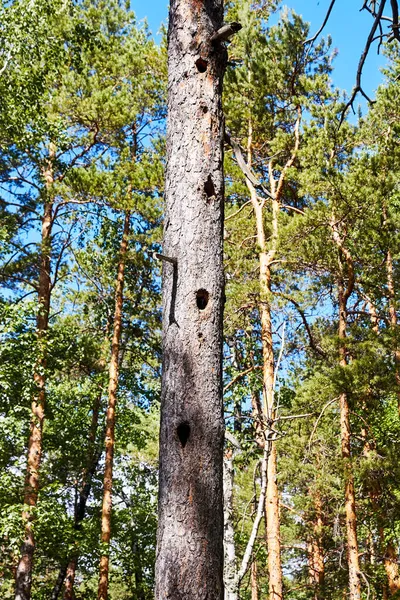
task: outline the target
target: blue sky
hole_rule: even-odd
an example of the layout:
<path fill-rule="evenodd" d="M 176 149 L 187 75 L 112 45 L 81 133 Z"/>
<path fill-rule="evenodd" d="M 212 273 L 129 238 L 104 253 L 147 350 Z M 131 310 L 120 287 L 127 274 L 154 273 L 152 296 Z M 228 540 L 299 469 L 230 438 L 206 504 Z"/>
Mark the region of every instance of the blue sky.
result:
<path fill-rule="evenodd" d="M 357 65 L 371 25 L 372 18 L 366 11 L 360 12 L 362 0 L 337 0 L 329 21 L 324 31 L 324 35 L 331 34 L 334 46 L 340 52 L 334 63 L 333 81 L 335 86 L 350 93 L 355 81 Z M 156 34 L 161 23 L 166 21 L 168 9 L 168 0 L 132 0 L 132 7 L 139 19 L 147 18 L 152 32 Z M 305 20 L 310 22 L 311 32 L 317 32 L 323 20 L 331 0 L 287 0 L 286 5 L 302 15 Z M 379 68 L 385 63 L 384 57 L 376 55 L 376 47 L 373 47 L 364 69 L 363 86 L 367 94 L 372 97 L 382 78 Z M 360 104 L 365 105 L 360 98 Z"/>

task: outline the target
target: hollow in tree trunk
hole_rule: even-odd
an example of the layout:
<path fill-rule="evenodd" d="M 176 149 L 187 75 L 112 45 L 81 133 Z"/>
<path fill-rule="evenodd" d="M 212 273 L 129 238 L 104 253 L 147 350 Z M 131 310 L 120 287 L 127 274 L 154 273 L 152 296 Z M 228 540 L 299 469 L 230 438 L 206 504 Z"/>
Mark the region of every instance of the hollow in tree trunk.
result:
<path fill-rule="evenodd" d="M 156 599 L 183 600 L 223 600 L 223 489 L 222 324 L 224 280 L 223 275 L 223 204 L 224 200 L 223 147 L 222 80 L 226 62 L 226 51 L 223 44 L 210 40 L 223 22 L 223 0 L 172 0 L 170 6 L 168 61 L 168 110 L 166 196 L 163 254 L 174 261 L 163 263 L 163 368 L 161 402 L 159 504 L 156 570 Z"/>

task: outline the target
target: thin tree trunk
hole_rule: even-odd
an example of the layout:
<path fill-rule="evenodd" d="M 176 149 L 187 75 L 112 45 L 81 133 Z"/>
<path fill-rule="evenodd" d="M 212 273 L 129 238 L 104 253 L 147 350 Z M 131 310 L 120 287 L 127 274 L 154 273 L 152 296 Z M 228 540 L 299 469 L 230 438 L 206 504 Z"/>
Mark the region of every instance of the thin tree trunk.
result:
<path fill-rule="evenodd" d="M 277 483 L 277 454 L 276 443 L 271 441 L 271 451 L 268 461 L 267 486 L 265 507 L 266 523 L 266 535 L 268 555 L 269 593 L 269 600 L 281 600 L 283 596 L 280 529 L 279 494 Z M 270 265 L 276 249 L 267 253 L 263 251 L 260 254 L 260 299 L 261 331 L 263 356 L 264 419 L 266 424 L 272 423 L 275 418 L 274 381 L 275 373 L 273 349 L 272 324 L 272 319 L 270 303 L 271 299 L 271 274 Z M 273 237 L 277 238 L 277 225 L 279 209 L 278 201 L 273 199 Z M 262 228 L 262 213 L 260 209 L 258 232 Z"/>
<path fill-rule="evenodd" d="M 322 538 L 323 525 L 322 508 L 322 502 L 320 493 L 318 491 L 313 495 L 315 513 L 312 526 L 313 530 L 312 538 L 308 545 L 310 582 L 314 589 L 314 600 L 322 600 L 324 597 L 323 585 L 324 586 L 325 573 L 324 554 Z"/>
<path fill-rule="evenodd" d="M 60 568 L 59 573 L 56 582 L 52 591 L 51 598 L 50 600 L 58 600 L 59 597 L 61 593 L 65 578 L 67 573 L 68 566 L 69 565 L 65 564 Z"/>
<path fill-rule="evenodd" d="M 349 573 L 349 584 L 350 600 L 361 600 L 360 572 L 358 543 L 357 538 L 357 526 L 353 470 L 351 460 L 351 438 L 350 423 L 348 399 L 346 391 L 340 394 L 340 419 L 341 441 L 341 450 L 344 467 L 345 491 L 345 507 L 347 542 L 347 553 Z M 339 311 L 339 325 L 338 332 L 340 343 L 339 353 L 340 353 L 339 363 L 341 367 L 346 367 L 347 363 L 347 349 L 345 345 L 347 324 L 347 300 L 351 292 L 349 286 L 345 292 L 342 279 L 338 283 Z"/>
<path fill-rule="evenodd" d="M 224 502 L 224 570 L 225 600 L 238 600 L 237 570 L 237 561 L 234 535 L 233 514 L 233 485 L 234 479 L 233 454 L 232 450 L 228 450 L 225 455 L 224 459 L 223 478 Z"/>
<path fill-rule="evenodd" d="M 222 80 L 226 62 L 226 51 L 222 44 L 210 40 L 223 22 L 223 0 L 194 1 L 172 0 L 170 7 L 168 62 L 169 78 L 166 191 L 164 238 L 164 255 L 175 260 L 175 264 L 164 262 L 163 275 L 163 369 L 161 403 L 159 502 L 159 516 L 156 569 L 156 598 L 173 600 L 190 599 L 223 600 L 223 439 L 222 367 L 223 257 L 223 210 L 224 206 Z"/>
<path fill-rule="evenodd" d="M 42 452 L 42 439 L 45 410 L 46 378 L 45 374 L 46 362 L 46 336 L 48 327 L 51 291 L 51 241 L 53 218 L 52 188 L 53 184 L 53 163 L 55 155 L 55 147 L 51 145 L 46 169 L 44 169 L 43 174 L 45 181 L 45 198 L 41 229 L 41 247 L 39 263 L 38 308 L 37 322 L 38 358 L 34 375 L 36 390 L 31 407 L 30 435 L 28 445 L 27 467 L 24 490 L 24 505 L 23 518 L 25 530 L 21 553 L 16 573 L 15 600 L 30 600 L 31 596 L 33 560 L 35 548 L 35 542 L 33 526 L 34 510 L 36 508 L 39 490 L 39 475 Z"/>
<path fill-rule="evenodd" d="M 252 563 L 251 566 L 251 600 L 259 600 L 258 585 L 258 579 L 257 562 L 255 558 L 254 558 Z"/>
<path fill-rule="evenodd" d="M 120 248 L 115 295 L 115 309 L 109 375 L 108 404 L 106 422 L 105 445 L 105 465 L 103 485 L 103 496 L 101 526 L 101 540 L 103 553 L 100 559 L 98 594 L 98 600 L 107 600 L 108 596 L 109 564 L 109 549 L 111 534 L 112 490 L 113 464 L 115 437 L 115 416 L 118 384 L 120 344 L 122 328 L 124 273 L 130 226 L 130 212 L 126 210 L 122 239 Z"/>
<path fill-rule="evenodd" d="M 143 575 L 141 562 L 140 557 L 140 553 L 137 544 L 135 540 L 132 546 L 132 552 L 134 559 L 134 566 L 135 588 L 135 600 L 145 600 L 145 592 L 143 586 Z"/>
<path fill-rule="evenodd" d="M 274 387 L 274 377 L 275 373 L 273 349 L 271 304 L 271 264 L 275 255 L 278 236 L 279 203 L 276 192 L 275 186 L 273 186 L 271 247 L 270 251 L 266 252 L 266 238 L 263 214 L 263 204 L 258 202 L 254 186 L 247 180 L 251 201 L 255 212 L 257 236 L 257 243 L 260 249 L 259 259 L 260 271 L 259 279 L 260 289 L 260 306 L 261 334 L 263 357 L 263 424 L 265 431 L 275 418 Z M 266 499 L 265 504 L 266 528 L 266 536 L 268 556 L 269 590 L 269 600 L 281 600 L 283 593 L 280 532 L 279 495 L 277 484 L 277 454 L 275 442 L 272 440 L 270 453 L 268 458 Z M 251 157 L 248 142 L 248 162 Z"/>
<path fill-rule="evenodd" d="M 82 475 L 82 483 L 79 495 L 79 500 L 76 507 L 74 528 L 78 531 L 81 527 L 82 521 L 85 519 L 87 502 L 91 491 L 92 483 L 100 457 L 100 453 L 96 451 L 96 440 L 98 428 L 98 424 L 102 395 L 102 390 L 94 399 L 89 437 L 87 463 Z M 76 552 L 69 560 L 65 576 L 65 584 L 63 600 L 74 600 L 74 584 L 79 555 L 78 548 Z M 58 596 L 53 599 L 57 600 Z"/>
<path fill-rule="evenodd" d="M 74 585 L 77 566 L 78 558 L 77 555 L 72 558 L 68 564 L 66 572 L 64 593 L 63 600 L 74 600 L 75 596 L 74 589 Z"/>
<path fill-rule="evenodd" d="M 96 397 L 93 404 L 91 422 L 89 433 L 88 453 L 85 467 L 82 474 L 82 483 L 79 495 L 79 500 L 75 508 L 75 514 L 74 529 L 79 530 L 86 514 L 86 506 L 90 493 L 93 479 L 98 463 L 100 456 L 96 449 L 96 440 L 100 407 L 101 406 L 102 390 Z M 65 580 L 65 584 L 63 600 L 74 600 L 73 586 L 78 560 L 78 551 L 74 556 L 70 556 L 67 560 L 61 567 L 51 595 L 51 600 L 58 600 Z"/>
<path fill-rule="evenodd" d="M 394 344 L 393 352 L 395 364 L 395 368 L 396 390 L 398 402 L 398 410 L 400 414 L 400 350 L 398 341 L 397 322 L 397 308 L 395 284 L 394 280 L 393 259 L 391 248 L 388 246 L 386 254 L 386 274 L 388 294 L 389 304 L 389 312 L 390 324 L 393 334 L 393 346 Z M 383 216 L 383 226 L 388 236 L 390 235 L 388 223 L 388 210 L 386 204 L 384 203 L 382 208 Z"/>
<path fill-rule="evenodd" d="M 386 546 L 386 549 L 384 557 L 384 565 L 388 580 L 388 584 L 390 596 L 393 596 L 399 592 L 400 588 L 400 580 L 398 558 L 398 552 L 393 542 L 389 541 Z M 384 534 L 383 537 L 384 540 Z"/>
<path fill-rule="evenodd" d="M 400 350 L 398 340 L 397 308 L 395 284 L 394 279 L 393 258 L 392 253 L 389 247 L 386 254 L 386 268 L 387 284 L 389 300 L 389 310 L 390 324 L 393 334 L 393 342 L 394 346 L 393 353 L 395 365 L 395 375 L 398 410 L 400 415 Z M 389 592 L 391 596 L 400 591 L 400 578 L 398 561 L 399 557 L 398 552 L 392 542 L 389 542 L 386 548 L 384 559 L 385 570 L 388 578 Z M 387 227 L 388 215 L 386 206 L 384 204 L 383 208 L 384 226 Z"/>

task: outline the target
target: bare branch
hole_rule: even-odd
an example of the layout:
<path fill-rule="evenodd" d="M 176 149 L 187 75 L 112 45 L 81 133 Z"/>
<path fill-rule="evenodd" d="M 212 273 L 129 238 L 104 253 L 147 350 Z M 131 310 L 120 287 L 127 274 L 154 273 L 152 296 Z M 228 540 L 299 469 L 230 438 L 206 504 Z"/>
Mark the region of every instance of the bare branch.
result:
<path fill-rule="evenodd" d="M 254 187 L 259 188 L 269 197 L 273 199 L 274 197 L 261 183 L 255 176 L 251 171 L 244 159 L 241 147 L 238 143 L 234 141 L 229 131 L 225 129 L 225 138 L 226 142 L 230 145 L 233 151 L 238 164 L 243 173 L 248 180 Z"/>
<path fill-rule="evenodd" d="M 310 452 L 312 440 L 319 423 L 326 409 L 334 402 L 338 400 L 337 396 L 326 403 L 323 408 L 316 421 L 309 439 L 308 445 L 308 449 Z"/>
<path fill-rule="evenodd" d="M 378 11 L 376 14 L 375 19 L 368 36 L 367 41 L 359 62 L 357 70 L 356 83 L 351 96 L 342 112 L 340 123 L 341 125 L 343 121 L 348 108 L 352 107 L 354 112 L 353 104 L 356 97 L 359 92 L 365 97 L 371 105 L 373 102 L 364 91 L 361 85 L 361 81 L 363 68 L 377 29 L 381 20 L 386 2 L 386 0 L 381 0 Z"/>
<path fill-rule="evenodd" d="M 331 0 L 331 2 L 327 12 L 324 20 L 320 28 L 315 35 L 305 41 L 304 44 L 305 45 L 310 43 L 311 44 L 315 41 L 322 32 L 326 25 L 328 21 L 336 0 Z"/>
<path fill-rule="evenodd" d="M 261 467 L 261 486 L 256 515 L 254 520 L 252 529 L 242 561 L 240 569 L 237 575 L 236 582 L 237 586 L 239 586 L 248 569 L 258 531 L 264 512 L 264 507 L 267 485 L 267 469 L 268 461 L 271 449 L 271 443 L 268 439 L 265 444 L 264 452 Z"/>
<path fill-rule="evenodd" d="M 252 366 L 244 371 L 239 373 L 224 387 L 223 391 L 224 395 L 228 389 L 234 385 L 238 380 L 244 377 L 249 373 L 255 370 L 256 369 L 260 369 L 263 367 L 259 366 Z"/>

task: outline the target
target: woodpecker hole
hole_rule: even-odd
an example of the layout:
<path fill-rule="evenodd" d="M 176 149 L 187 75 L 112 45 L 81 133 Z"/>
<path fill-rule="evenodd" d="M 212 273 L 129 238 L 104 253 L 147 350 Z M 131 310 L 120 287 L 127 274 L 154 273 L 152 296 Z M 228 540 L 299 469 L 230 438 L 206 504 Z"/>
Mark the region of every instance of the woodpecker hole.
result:
<path fill-rule="evenodd" d="M 204 184 L 204 190 L 207 196 L 207 198 L 211 198 L 211 197 L 215 196 L 215 188 L 210 174 Z"/>
<path fill-rule="evenodd" d="M 206 307 L 208 303 L 209 299 L 209 294 L 205 289 L 201 289 L 197 291 L 196 296 L 196 303 L 199 310 L 204 310 Z"/>
<path fill-rule="evenodd" d="M 185 447 L 189 438 L 191 430 L 188 422 L 182 422 L 177 428 L 177 434 L 182 447 L 183 448 Z"/>
<path fill-rule="evenodd" d="M 205 59 L 201 58 L 200 58 L 196 60 L 195 64 L 198 71 L 198 72 L 202 73 L 206 72 L 208 64 L 208 63 Z"/>

